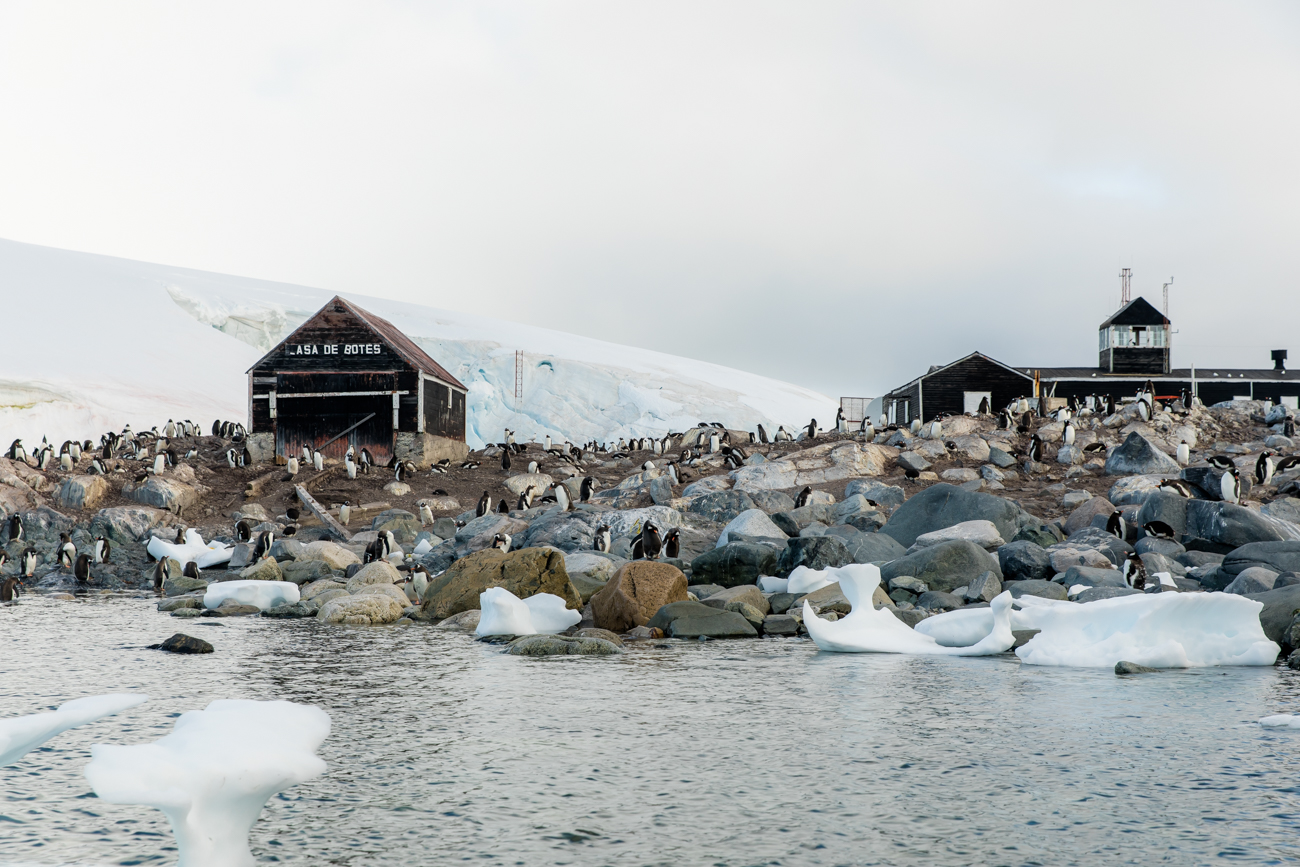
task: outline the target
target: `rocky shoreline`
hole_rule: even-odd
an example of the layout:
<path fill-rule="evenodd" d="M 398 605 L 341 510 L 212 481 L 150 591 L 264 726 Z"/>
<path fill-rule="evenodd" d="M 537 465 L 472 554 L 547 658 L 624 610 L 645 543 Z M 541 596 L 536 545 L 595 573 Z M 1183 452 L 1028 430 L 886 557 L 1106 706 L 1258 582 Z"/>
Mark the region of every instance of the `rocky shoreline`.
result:
<path fill-rule="evenodd" d="M 184 527 L 233 547 L 229 564 L 187 578 L 179 561 L 167 560 L 159 610 L 177 618 L 239 616 L 296 617 L 352 626 L 401 624 L 473 631 L 481 591 L 501 586 L 520 598 L 550 592 L 581 613 L 581 622 L 563 635 L 511 638 L 508 652 L 534 656 L 618 653 L 623 640 L 642 638 L 714 639 L 800 636 L 804 603 L 829 620 L 851 610 L 837 584 L 797 593 L 786 582 L 801 566 L 814 571 L 856 563 L 877 563 L 884 579 L 874 601 L 911 626 L 936 613 L 987 604 L 1001 592 L 1082 602 L 1141 592 L 1227 592 L 1260 600 L 1265 633 L 1288 653 L 1300 646 L 1300 467 L 1251 485 L 1259 453 L 1291 454 L 1295 445 L 1282 434 L 1291 411 L 1250 401 L 1186 410 L 1176 403 L 1144 419 L 1134 404 L 1110 416 L 1073 419 L 1074 443 L 1064 444 L 1064 422 L 1038 419 L 1029 431 L 999 430 L 995 416 L 948 417 L 937 431 L 883 430 L 873 437 L 831 432 L 787 444 L 750 444 L 747 432 L 728 432 L 736 453 L 707 452 L 715 427 L 696 428 L 674 439 L 673 448 L 701 451 L 676 485 L 664 462 L 678 455 L 585 453 L 581 469 L 532 445 L 514 461 L 542 460 L 538 473 L 498 472 L 499 446 L 470 456 L 481 467 L 422 473 L 399 483 L 384 469 L 354 484 L 333 465 L 303 481 L 333 507 L 330 485 L 356 484 L 354 517 L 369 527 L 344 541 L 305 512 L 291 519 L 286 472 L 270 464 L 233 470 L 222 464 L 229 441 L 194 437 L 195 456 L 162 474 L 139 479 L 126 464 L 105 475 L 38 470 L 25 460 L 0 460 L 0 510 L 22 516 L 23 538 L 7 542 L 4 574 L 16 574 L 23 550 L 34 549 L 40 561 L 26 591 L 59 594 L 153 589 L 155 569 L 145 548 L 155 536 L 171 544 Z M 512 503 L 529 485 L 544 492 L 562 484 L 576 502 L 582 478 L 598 474 L 608 481 L 589 500 L 565 510 L 553 503 L 479 517 L 461 506 L 480 487 Z M 291 582 L 298 599 L 263 609 L 231 599 L 211 609 L 203 603 L 209 588 L 231 579 Z M 62 534 L 83 552 L 103 537 L 113 548 L 109 563 L 94 563 L 84 583 L 55 562 Z M 681 551 L 676 559 L 632 560 L 632 543 L 648 523 L 677 533 Z M 1240 505 L 1222 501 L 1215 455 L 1231 457 L 1242 479 Z M 235 542 L 234 522 L 276 534 L 268 556 L 254 560 L 253 544 Z M 390 561 L 363 563 L 368 545 L 390 532 L 396 545 Z M 406 575 L 419 564 L 432 578 L 418 599 Z M 1148 581 L 1139 591 L 1123 575 L 1138 562 Z M 610 529 L 610 552 L 595 551 L 599 527 Z M 1124 517 L 1124 538 L 1106 529 L 1115 512 Z M 1183 479 L 1191 499 L 1160 483 L 1166 479 Z M 1030 435 L 1043 444 L 1037 461 L 1028 461 Z M 1191 450 L 1186 467 L 1175 460 L 1180 442 Z M 1154 522 L 1172 531 L 1159 538 L 1143 529 Z M 511 539 L 508 553 L 493 546 L 504 535 Z"/>

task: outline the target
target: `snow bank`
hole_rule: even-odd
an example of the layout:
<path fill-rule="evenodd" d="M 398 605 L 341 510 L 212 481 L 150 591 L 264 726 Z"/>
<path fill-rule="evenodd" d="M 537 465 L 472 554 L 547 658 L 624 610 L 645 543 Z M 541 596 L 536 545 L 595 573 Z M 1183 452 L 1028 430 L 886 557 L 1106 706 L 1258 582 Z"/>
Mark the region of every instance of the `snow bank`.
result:
<path fill-rule="evenodd" d="M 1014 642 L 1010 623 L 1012 599 L 1008 591 L 996 597 L 991 604 L 993 628 L 978 641 L 967 647 L 949 647 L 941 645 L 930 636 L 917 632 L 900 621 L 886 608 L 874 609 L 872 597 L 880 582 L 879 568 L 866 564 L 824 570 L 829 573 L 837 573 L 841 591 L 853 607 L 849 614 L 834 622 L 823 620 L 814 613 L 809 603 L 805 602 L 803 611 L 804 625 L 820 650 L 834 652 L 871 652 L 961 656 L 993 655 L 1007 651 Z"/>
<path fill-rule="evenodd" d="M 167 814 L 180 851 L 179 864 L 183 867 L 239 867 L 255 864 L 247 837 L 269 796 L 322 774 L 327 766 L 315 753 L 330 731 L 330 717 L 319 708 L 282 701 L 218 700 L 210 703 L 205 710 L 187 712 L 177 720 L 173 732 L 150 744 L 127 746 L 96 744 L 84 775 L 99 798 L 110 803 L 152 805 Z"/>
<path fill-rule="evenodd" d="M 283 604 L 291 604 L 300 601 L 300 591 L 298 585 L 291 582 L 254 580 L 235 580 L 209 584 L 202 601 L 206 609 L 214 609 L 220 606 L 224 601 L 232 599 L 241 604 L 253 606 L 264 610 Z"/>
<path fill-rule="evenodd" d="M 66 702 L 53 711 L 0 720 L 0 766 L 11 764 L 60 733 L 138 705 L 148 700 L 148 695 L 128 694 L 109 694 L 81 698 Z"/>
<path fill-rule="evenodd" d="M 228 562 L 233 554 L 233 548 L 217 541 L 205 544 L 197 529 L 190 528 L 185 531 L 184 544 L 169 543 L 156 536 L 152 537 L 146 548 L 149 554 L 156 559 L 171 558 L 180 562 L 182 567 L 192 560 L 202 569 Z"/>
<path fill-rule="evenodd" d="M 247 368 L 336 293 L 329 291 L 0 241 L 0 280 L 16 296 L 55 299 L 61 308 L 58 351 L 51 351 L 40 304 L 11 305 L 6 315 L 6 367 L 0 375 L 0 440 L 77 437 L 96 439 L 104 430 L 165 423 L 166 418 L 190 418 L 208 427 L 214 417 L 243 420 L 247 413 Z M 517 323 L 347 293 L 358 305 L 394 323 L 467 386 L 468 441 L 473 448 L 501 440 L 503 426 L 515 429 L 518 439 L 552 437 L 574 441 L 653 435 L 716 419 L 735 429 L 805 425 L 810 417 L 833 417 L 836 401 L 815 391 L 722 366 Z M 523 411 L 514 412 L 515 350 L 524 351 Z"/>
<path fill-rule="evenodd" d="M 566 608 L 564 599 L 552 594 L 540 593 L 523 600 L 503 588 L 488 588 L 480 594 L 480 608 L 481 614 L 476 634 L 481 636 L 496 635 L 525 635 L 543 633 L 559 633 L 581 621 L 581 612 Z"/>
<path fill-rule="evenodd" d="M 1281 649 L 1265 636 L 1258 617 L 1263 603 L 1236 595 L 1220 593 L 1165 593 L 1116 597 L 1083 604 L 1061 603 L 1032 608 L 1034 627 L 1043 630 L 1015 652 L 1027 664 L 1084 667 L 1111 667 L 1122 660 L 1153 668 L 1179 668 L 1230 665 L 1272 665 Z"/>

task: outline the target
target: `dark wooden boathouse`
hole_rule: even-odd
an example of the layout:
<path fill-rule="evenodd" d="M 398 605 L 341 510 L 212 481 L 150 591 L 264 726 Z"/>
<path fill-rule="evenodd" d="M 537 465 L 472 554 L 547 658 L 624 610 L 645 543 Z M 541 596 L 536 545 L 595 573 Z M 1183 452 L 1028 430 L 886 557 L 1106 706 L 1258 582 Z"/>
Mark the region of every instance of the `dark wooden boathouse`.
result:
<path fill-rule="evenodd" d="M 283 460 L 299 455 L 304 444 L 321 449 L 326 458 L 342 459 L 349 445 L 369 450 L 377 462 L 386 463 L 394 456 L 425 466 L 443 457 L 462 458 L 466 453 L 466 387 L 389 322 L 336 295 L 249 370 L 249 447 L 257 460 Z"/>

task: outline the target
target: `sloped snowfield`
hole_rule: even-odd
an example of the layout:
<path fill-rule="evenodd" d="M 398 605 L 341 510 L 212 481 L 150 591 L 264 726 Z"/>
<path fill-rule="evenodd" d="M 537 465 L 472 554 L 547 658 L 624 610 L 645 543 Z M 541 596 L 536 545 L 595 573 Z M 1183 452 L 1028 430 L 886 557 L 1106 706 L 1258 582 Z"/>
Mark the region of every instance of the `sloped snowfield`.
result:
<path fill-rule="evenodd" d="M 0 371 L 0 439 L 95 438 L 105 430 L 187 417 L 208 426 L 213 418 L 247 419 L 247 368 L 335 294 L 330 291 L 54 249 L 0 240 L 0 279 L 5 287 L 5 350 Z M 607 440 L 687 429 L 702 419 L 741 429 L 803 425 L 814 415 L 824 424 L 835 417 L 836 400 L 811 390 L 718 365 L 491 318 L 348 294 L 360 306 L 394 323 L 468 387 L 469 440 L 472 448 L 500 439 L 503 427 L 513 428 L 520 439 L 549 435 L 570 441 Z M 522 412 L 515 413 L 515 350 L 524 351 Z"/>

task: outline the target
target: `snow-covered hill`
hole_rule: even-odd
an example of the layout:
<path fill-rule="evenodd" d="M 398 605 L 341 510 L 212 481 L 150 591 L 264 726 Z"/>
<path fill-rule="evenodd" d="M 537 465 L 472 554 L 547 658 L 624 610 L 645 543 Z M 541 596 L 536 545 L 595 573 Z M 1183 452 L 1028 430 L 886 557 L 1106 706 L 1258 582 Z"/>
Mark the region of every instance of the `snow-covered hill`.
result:
<path fill-rule="evenodd" d="M 4 310 L 0 350 L 0 441 L 22 436 L 30 445 L 46 435 L 57 442 L 69 437 L 96 438 L 105 430 L 188 417 L 207 426 L 213 418 L 247 419 L 247 368 L 332 296 L 330 291 L 54 249 L 0 240 L 0 301 Z M 500 439 L 503 427 L 512 427 L 520 437 L 550 435 L 575 441 L 655 434 L 688 428 L 700 420 L 721 421 L 733 428 L 751 429 L 757 424 L 799 426 L 815 415 L 824 425 L 834 418 L 836 401 L 811 390 L 717 365 L 496 319 L 346 293 L 349 299 L 395 324 L 469 387 L 468 436 L 472 447 Z M 525 352 L 521 413 L 514 410 L 515 350 Z"/>

